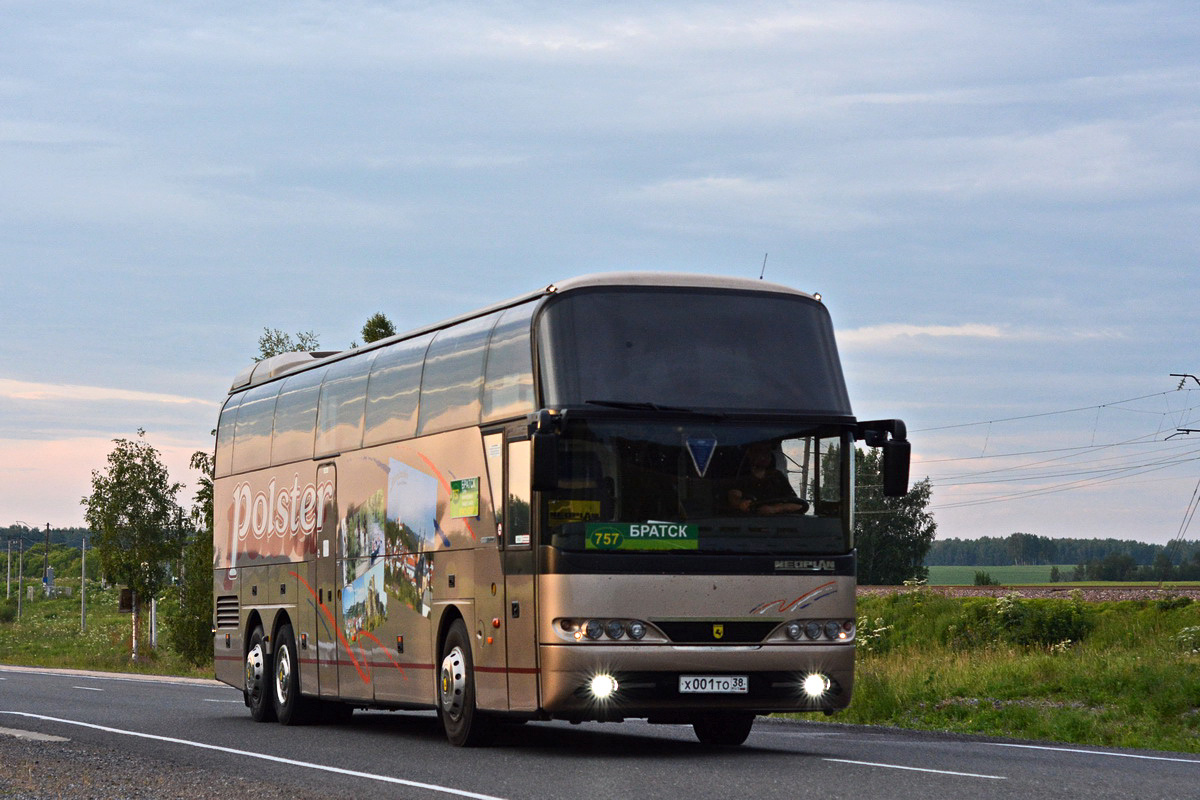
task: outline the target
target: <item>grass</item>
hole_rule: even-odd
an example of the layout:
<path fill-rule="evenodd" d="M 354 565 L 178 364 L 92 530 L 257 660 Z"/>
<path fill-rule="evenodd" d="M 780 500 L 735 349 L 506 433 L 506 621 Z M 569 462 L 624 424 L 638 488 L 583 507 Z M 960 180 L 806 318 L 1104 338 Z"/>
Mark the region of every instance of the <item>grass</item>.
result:
<path fill-rule="evenodd" d="M 1056 741 L 1068 743 L 1200 752 L 1200 605 L 1186 600 L 1095 603 L 1067 600 L 1024 600 L 1002 610 L 1005 600 L 945 598 L 927 591 L 860 599 L 860 644 L 854 698 L 849 709 L 838 714 L 838 721 Z M 1077 639 L 1053 641 L 1073 624 Z"/>
<path fill-rule="evenodd" d="M 974 585 L 975 573 L 985 572 L 1000 585 L 1027 585 L 1048 584 L 1054 586 L 1109 586 L 1119 588 L 1158 586 L 1158 582 L 1072 582 L 1066 581 L 1050 584 L 1051 565 L 995 565 L 991 566 L 928 566 L 928 584 L 934 586 L 967 586 Z M 1073 575 L 1075 565 L 1057 565 L 1061 575 L 1065 578 Z M 1200 586 L 1200 582 L 1168 582 L 1165 586 Z"/>
<path fill-rule="evenodd" d="M 929 566 L 929 585 L 973 585 L 976 572 L 984 572 L 1003 585 L 1024 585 L 1050 583 L 1051 565 L 1035 565 L 1027 566 L 1004 565 L 1000 566 Z M 1063 575 L 1070 576 L 1075 566 L 1059 565 L 1059 570 Z"/>
<path fill-rule="evenodd" d="M 131 614 L 118 612 L 118 591 L 114 588 L 103 590 L 89 586 L 87 601 L 86 631 L 81 630 L 81 604 L 76 580 L 72 597 L 24 599 L 20 621 L 0 622 L 0 664 L 51 667 L 194 677 L 212 677 L 212 667 L 198 668 L 183 661 L 165 645 L 166 637 L 160 613 L 158 649 L 149 649 L 149 613 L 142 613 L 143 636 L 138 662 L 133 662 L 131 656 Z M 9 607 L 16 612 L 16 586 L 14 582 L 12 599 L 6 602 L 0 593 L 0 608 Z"/>

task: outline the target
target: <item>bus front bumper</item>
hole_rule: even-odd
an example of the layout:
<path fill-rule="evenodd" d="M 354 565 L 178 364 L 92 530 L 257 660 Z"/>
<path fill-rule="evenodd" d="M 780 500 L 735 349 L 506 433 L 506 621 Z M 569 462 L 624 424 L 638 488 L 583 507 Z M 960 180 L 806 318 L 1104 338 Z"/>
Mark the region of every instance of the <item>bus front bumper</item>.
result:
<path fill-rule="evenodd" d="M 643 717 L 686 721 L 690 714 L 701 711 L 747 711 L 759 714 L 779 712 L 832 711 L 845 707 L 850 701 L 853 680 L 854 644 L 796 645 L 725 646 L 629 645 L 544 645 L 540 646 L 541 704 L 544 711 L 554 717 L 577 720 L 612 720 Z"/>

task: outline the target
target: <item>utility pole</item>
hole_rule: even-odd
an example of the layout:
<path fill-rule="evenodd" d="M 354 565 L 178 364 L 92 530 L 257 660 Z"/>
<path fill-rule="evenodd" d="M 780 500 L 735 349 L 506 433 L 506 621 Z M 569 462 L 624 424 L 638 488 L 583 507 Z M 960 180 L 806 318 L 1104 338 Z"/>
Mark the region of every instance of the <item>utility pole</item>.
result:
<path fill-rule="evenodd" d="M 86 536 L 83 536 L 81 544 L 81 584 L 80 588 L 81 604 L 81 632 L 86 634 L 86 553 L 87 545 Z"/>
<path fill-rule="evenodd" d="M 6 599 L 11 598 L 11 536 L 7 541 L 6 580 Z"/>
<path fill-rule="evenodd" d="M 45 542 L 43 565 L 43 580 L 44 594 L 49 597 L 50 589 L 48 557 L 50 546 L 50 532 L 51 528 L 50 523 L 46 523 Z"/>
<path fill-rule="evenodd" d="M 20 621 L 22 613 L 23 577 L 23 536 L 19 541 L 19 557 L 18 580 L 18 601 L 17 620 Z"/>

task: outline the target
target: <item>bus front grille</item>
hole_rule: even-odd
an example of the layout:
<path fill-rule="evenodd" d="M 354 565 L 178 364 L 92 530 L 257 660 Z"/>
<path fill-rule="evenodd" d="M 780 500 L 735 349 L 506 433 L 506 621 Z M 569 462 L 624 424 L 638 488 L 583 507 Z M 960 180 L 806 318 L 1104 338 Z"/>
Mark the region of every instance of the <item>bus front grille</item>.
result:
<path fill-rule="evenodd" d="M 756 644 L 762 642 L 779 624 L 777 620 L 761 621 L 721 621 L 717 620 L 703 621 L 688 620 L 690 621 L 653 621 L 656 626 L 665 633 L 674 644 Z"/>

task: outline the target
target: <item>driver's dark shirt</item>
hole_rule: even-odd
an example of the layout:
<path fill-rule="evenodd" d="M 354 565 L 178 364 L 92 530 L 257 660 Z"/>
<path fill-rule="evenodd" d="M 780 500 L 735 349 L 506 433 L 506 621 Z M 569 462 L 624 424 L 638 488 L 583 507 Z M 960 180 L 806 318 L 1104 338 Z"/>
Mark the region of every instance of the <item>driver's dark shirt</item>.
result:
<path fill-rule="evenodd" d="M 742 492 L 743 499 L 750 499 L 757 502 L 793 499 L 797 497 L 795 492 L 785 475 L 781 471 L 772 468 L 767 470 L 762 478 L 755 477 L 752 473 L 738 478 L 733 487 Z"/>

